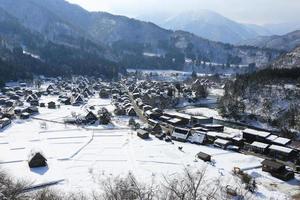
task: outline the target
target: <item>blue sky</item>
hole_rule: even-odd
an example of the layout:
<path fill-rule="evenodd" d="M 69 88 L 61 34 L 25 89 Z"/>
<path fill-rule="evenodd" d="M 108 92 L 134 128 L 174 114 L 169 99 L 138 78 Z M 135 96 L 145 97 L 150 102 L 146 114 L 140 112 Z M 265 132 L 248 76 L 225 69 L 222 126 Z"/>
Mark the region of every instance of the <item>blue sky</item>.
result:
<path fill-rule="evenodd" d="M 90 11 L 106 11 L 115 14 L 125 15 L 131 17 L 137 17 L 141 15 L 148 14 L 164 13 L 173 14 L 180 12 L 185 12 L 190 10 L 205 9 L 211 10 L 219 13 L 238 22 L 260 24 L 294 22 L 300 20 L 300 0 L 67 0 L 67 1 L 78 4 Z"/>

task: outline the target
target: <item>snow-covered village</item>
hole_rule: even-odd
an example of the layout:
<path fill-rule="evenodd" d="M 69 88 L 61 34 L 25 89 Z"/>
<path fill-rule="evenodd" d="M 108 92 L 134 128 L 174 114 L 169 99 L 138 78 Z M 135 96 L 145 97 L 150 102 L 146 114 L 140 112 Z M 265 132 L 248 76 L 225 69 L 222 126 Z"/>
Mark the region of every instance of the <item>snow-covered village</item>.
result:
<path fill-rule="evenodd" d="M 300 200 L 300 1 L 292 0 L 93 0 L 0 0 L 0 200 Z"/>
<path fill-rule="evenodd" d="M 48 187 L 64 191 L 90 194 L 104 190 L 102 181 L 133 176 L 141 184 L 169 184 L 181 192 L 180 186 L 171 184 L 182 177 L 184 182 L 186 173 L 190 173 L 198 181 L 199 172 L 202 180 L 199 184 L 199 195 L 216 199 L 229 199 L 237 197 L 249 199 L 288 199 L 299 192 L 299 145 L 296 141 L 280 136 L 276 130 L 268 127 L 235 122 L 220 116 L 215 106 L 217 99 L 224 93 L 219 81 L 209 78 L 175 72 L 162 72 L 158 75 L 141 72 L 130 72 L 118 82 L 105 82 L 100 79 L 78 76 L 71 79 L 53 78 L 40 78 L 32 83 L 8 83 L 0 97 L 1 106 L 0 167 L 19 179 L 31 183 L 23 190 L 32 191 Z M 178 77 L 181 81 L 174 81 L 174 77 Z"/>

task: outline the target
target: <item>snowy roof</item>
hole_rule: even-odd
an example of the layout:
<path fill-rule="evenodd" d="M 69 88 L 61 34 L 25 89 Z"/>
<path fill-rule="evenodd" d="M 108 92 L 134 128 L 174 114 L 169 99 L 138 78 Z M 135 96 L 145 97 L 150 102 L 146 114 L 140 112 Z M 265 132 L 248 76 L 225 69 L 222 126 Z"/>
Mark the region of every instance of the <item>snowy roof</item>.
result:
<path fill-rule="evenodd" d="M 190 119 L 192 117 L 190 115 L 177 112 L 169 111 L 168 111 L 164 113 L 172 116 L 176 116 L 177 117 Z"/>
<path fill-rule="evenodd" d="M 234 137 L 235 136 L 224 133 L 220 132 L 214 132 L 211 131 L 207 132 L 208 137 L 209 136 L 216 137 L 226 138 L 230 139 Z"/>
<path fill-rule="evenodd" d="M 215 124 L 202 124 L 202 126 L 215 128 L 222 127 L 225 125 Z"/>
<path fill-rule="evenodd" d="M 259 131 L 251 129 L 246 129 L 242 131 L 244 132 L 242 133 L 245 133 L 258 136 L 266 138 L 267 137 L 270 135 L 271 135 L 271 133 L 263 131 Z"/>
<path fill-rule="evenodd" d="M 268 147 L 270 145 L 265 143 L 255 141 L 255 142 L 252 143 L 251 146 L 264 149 Z"/>
<path fill-rule="evenodd" d="M 294 150 L 293 149 L 281 146 L 276 145 L 272 145 L 268 148 L 271 150 L 279 151 L 285 153 L 290 153 Z"/>
<path fill-rule="evenodd" d="M 279 137 L 277 138 L 272 142 L 279 144 L 284 145 L 288 144 L 291 140 L 287 138 Z"/>
<path fill-rule="evenodd" d="M 273 141 L 279 137 L 275 135 L 269 135 L 271 136 L 267 137 L 267 140 Z"/>
<path fill-rule="evenodd" d="M 171 123 L 176 123 L 182 121 L 181 119 L 177 118 L 173 118 L 169 120 L 167 120 Z"/>
<path fill-rule="evenodd" d="M 209 118 L 202 116 L 192 116 L 193 119 L 209 119 Z"/>
<path fill-rule="evenodd" d="M 214 143 L 225 145 L 229 144 L 230 142 L 230 141 L 222 139 L 219 139 L 219 138 L 215 140 Z"/>
<path fill-rule="evenodd" d="M 279 144 L 284 145 L 288 144 L 291 140 L 287 138 L 279 137 L 275 135 L 269 135 L 271 136 L 267 137 L 267 140 L 274 142 L 272 143 L 276 143 Z"/>

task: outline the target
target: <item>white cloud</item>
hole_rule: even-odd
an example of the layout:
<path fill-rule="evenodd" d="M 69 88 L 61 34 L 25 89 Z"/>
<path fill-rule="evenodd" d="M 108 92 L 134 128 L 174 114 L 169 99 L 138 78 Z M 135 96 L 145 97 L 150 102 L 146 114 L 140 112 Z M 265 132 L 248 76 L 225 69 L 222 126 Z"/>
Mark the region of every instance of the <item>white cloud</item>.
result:
<path fill-rule="evenodd" d="M 132 17 L 144 14 L 152 14 L 165 12 L 166 13 L 182 12 L 190 10 L 205 9 L 212 10 L 232 19 L 243 22 L 255 23 L 259 24 L 268 23 L 276 23 L 292 21 L 297 21 L 300 16 L 299 12 L 300 10 L 300 0 L 68 0 L 69 2 L 76 3 L 91 11 L 105 11 L 113 13 Z"/>

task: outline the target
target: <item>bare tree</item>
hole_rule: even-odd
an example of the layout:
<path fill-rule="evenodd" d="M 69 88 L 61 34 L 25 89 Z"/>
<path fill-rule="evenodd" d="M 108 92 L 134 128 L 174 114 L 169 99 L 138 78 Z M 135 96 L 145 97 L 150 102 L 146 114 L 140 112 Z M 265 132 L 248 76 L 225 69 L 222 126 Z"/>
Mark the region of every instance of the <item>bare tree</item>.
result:
<path fill-rule="evenodd" d="M 164 199 L 185 200 L 190 200 L 213 199 L 217 199 L 216 197 L 219 190 L 219 183 L 218 179 L 209 180 L 206 176 L 206 167 L 202 168 L 202 169 L 195 171 L 185 168 L 183 175 L 178 175 L 173 178 L 164 177 L 164 188 L 166 191 L 162 193 L 165 195 Z"/>
<path fill-rule="evenodd" d="M 95 193 L 94 194 L 93 196 L 95 200 L 101 199 L 108 200 L 154 200 L 155 198 L 156 192 L 155 192 L 157 188 L 152 180 L 152 185 L 148 185 L 142 184 L 136 180 L 136 179 L 132 173 L 130 173 L 124 178 L 116 177 L 118 178 L 108 178 L 105 180 L 101 182 L 101 184 L 103 191 L 100 195 Z"/>

